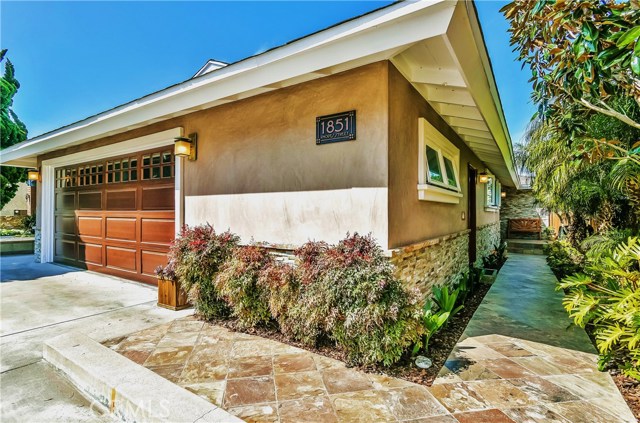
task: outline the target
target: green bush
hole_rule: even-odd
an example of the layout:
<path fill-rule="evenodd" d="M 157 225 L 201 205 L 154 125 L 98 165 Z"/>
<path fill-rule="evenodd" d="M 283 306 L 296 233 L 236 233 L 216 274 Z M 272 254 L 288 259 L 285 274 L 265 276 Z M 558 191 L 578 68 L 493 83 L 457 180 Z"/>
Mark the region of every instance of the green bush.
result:
<path fill-rule="evenodd" d="M 230 257 L 222 266 L 215 279 L 215 286 L 219 294 L 231 309 L 232 316 L 236 317 L 242 327 L 252 327 L 268 323 L 271 319 L 269 304 L 269 291 L 262 285 L 258 283 L 261 273 L 275 261 L 266 248 L 255 246 L 243 246 L 235 249 Z"/>
<path fill-rule="evenodd" d="M 294 319 L 291 309 L 295 306 L 299 298 L 300 292 L 300 285 L 293 266 L 289 264 L 273 260 L 263 268 L 258 277 L 258 285 L 268 291 L 268 305 L 271 316 L 278 323 L 279 329 L 284 335 L 292 339 L 297 338 L 296 333 L 296 328 L 299 327 L 299 319 Z"/>
<path fill-rule="evenodd" d="M 169 265 L 181 283 L 183 288 L 188 294 L 190 300 L 194 305 L 196 313 L 207 319 L 223 317 L 229 313 L 228 305 L 220 298 L 214 285 L 214 279 L 222 264 L 229 258 L 239 242 L 239 237 L 228 231 L 217 234 L 210 224 L 191 227 L 185 226 L 172 243 L 169 254 Z"/>
<path fill-rule="evenodd" d="M 625 374 L 640 381 L 640 244 L 637 238 L 631 237 L 625 242 L 621 243 L 615 248 L 592 257 L 583 272 L 563 278 L 557 289 L 565 290 L 566 294 L 563 301 L 563 305 L 576 325 L 582 327 L 591 326 L 596 339 L 596 345 L 599 351 L 601 368 L 610 361 L 623 362 L 622 369 Z"/>
<path fill-rule="evenodd" d="M 576 249 L 567 241 L 563 240 L 559 241 L 556 241 L 543 247 L 546 255 L 547 253 L 547 262 L 556 277 L 560 280 L 568 276 L 582 271 L 584 266 L 584 255 Z"/>
<path fill-rule="evenodd" d="M 21 221 L 21 225 L 22 229 L 32 234 L 35 233 L 36 220 L 36 216 L 37 215 L 33 214 L 32 215 L 28 215 L 23 217 Z"/>
<path fill-rule="evenodd" d="M 451 316 L 450 313 L 441 309 L 436 312 L 432 311 L 432 303 L 430 302 L 425 303 L 421 317 L 421 321 L 424 331 L 423 339 L 418 341 L 414 346 L 412 353 L 414 356 L 423 350 L 425 354 L 428 353 L 430 339 L 444 326 Z"/>
<path fill-rule="evenodd" d="M 493 269 L 500 270 L 503 265 L 507 259 L 507 242 L 502 242 L 495 245 L 494 248 L 489 255 L 483 258 L 483 267 L 486 269 Z"/>
<path fill-rule="evenodd" d="M 298 302 L 292 306 L 292 319 L 300 319 L 294 332 L 298 338 L 306 342 L 314 341 L 324 334 L 345 350 L 349 361 L 355 364 L 381 363 L 389 365 L 399 360 L 404 352 L 419 339 L 422 329 L 419 318 L 421 313 L 417 293 L 407 291 L 399 280 L 394 277 L 392 266 L 372 237 L 353 234 L 332 247 L 322 243 L 310 243 L 297 251 L 300 263 L 297 270 L 301 282 Z"/>

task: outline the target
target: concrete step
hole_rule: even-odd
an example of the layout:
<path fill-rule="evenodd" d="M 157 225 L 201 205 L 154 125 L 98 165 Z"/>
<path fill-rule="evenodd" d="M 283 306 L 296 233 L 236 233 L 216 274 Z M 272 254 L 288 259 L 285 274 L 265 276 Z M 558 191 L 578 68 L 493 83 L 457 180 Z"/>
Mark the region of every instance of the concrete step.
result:
<path fill-rule="evenodd" d="M 515 239 L 507 239 L 507 246 L 508 252 L 512 253 L 525 254 L 544 255 L 544 249 L 545 245 L 549 243 L 549 241 L 543 240 L 516 239 Z"/>
<path fill-rule="evenodd" d="M 80 333 L 68 333 L 46 341 L 43 353 L 44 359 L 69 379 L 92 403 L 92 407 L 101 407 L 120 420 L 127 422 L 156 421 L 161 422 L 221 422 L 238 423 L 243 421 L 211 403 L 130 360 Z"/>

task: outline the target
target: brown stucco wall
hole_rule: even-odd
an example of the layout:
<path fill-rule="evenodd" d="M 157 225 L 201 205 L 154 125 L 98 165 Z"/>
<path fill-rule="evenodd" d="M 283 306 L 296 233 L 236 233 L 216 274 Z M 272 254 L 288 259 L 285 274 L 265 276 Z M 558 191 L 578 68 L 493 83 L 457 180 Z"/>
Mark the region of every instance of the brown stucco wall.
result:
<path fill-rule="evenodd" d="M 198 133 L 198 159 L 194 162 L 186 162 L 184 167 L 185 223 L 194 224 L 209 222 L 219 229 L 229 229 L 240 234 L 244 241 L 254 240 L 289 246 L 298 245 L 310 239 L 339 240 L 349 231 L 370 232 L 386 247 L 388 230 L 387 207 L 388 162 L 387 156 L 388 112 L 388 67 L 386 62 L 378 62 L 349 71 L 175 118 L 134 130 L 41 156 L 42 160 L 122 141 L 176 127 L 183 127 L 185 134 Z M 317 146 L 315 142 L 315 117 L 350 110 L 357 110 L 357 140 Z"/>
<path fill-rule="evenodd" d="M 467 220 L 462 220 L 462 211 L 468 216 L 467 193 L 467 164 L 469 163 L 481 172 L 485 167 L 460 138 L 410 84 L 393 65 L 389 63 L 389 189 L 388 193 L 389 209 L 389 248 L 396 248 L 459 232 L 467 229 Z M 461 188 L 464 196 L 457 205 L 418 200 L 417 184 L 418 180 L 418 119 L 421 117 L 425 118 L 452 142 L 460 151 L 461 162 L 460 169 Z M 476 190 L 477 227 L 499 221 L 499 213 L 484 211 L 484 185 L 477 183 Z"/>
<path fill-rule="evenodd" d="M 387 67 L 384 61 L 343 73 L 279 90 L 225 106 L 217 107 L 206 112 L 190 115 L 185 125 L 185 132 L 198 132 L 199 160 L 186 164 L 185 176 L 189 183 L 186 189 L 186 196 L 339 189 L 357 187 L 387 187 L 386 137 Z M 319 146 L 315 145 L 315 121 L 317 116 L 356 109 L 357 113 L 357 140 Z"/>

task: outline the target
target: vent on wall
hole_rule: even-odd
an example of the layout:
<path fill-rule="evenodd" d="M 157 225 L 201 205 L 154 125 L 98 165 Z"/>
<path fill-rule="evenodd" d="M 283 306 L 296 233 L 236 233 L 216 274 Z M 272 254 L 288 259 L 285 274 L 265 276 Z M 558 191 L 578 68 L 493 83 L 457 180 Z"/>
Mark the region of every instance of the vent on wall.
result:
<path fill-rule="evenodd" d="M 205 64 L 192 78 L 194 78 L 200 76 L 227 66 L 227 63 L 210 59 Z"/>

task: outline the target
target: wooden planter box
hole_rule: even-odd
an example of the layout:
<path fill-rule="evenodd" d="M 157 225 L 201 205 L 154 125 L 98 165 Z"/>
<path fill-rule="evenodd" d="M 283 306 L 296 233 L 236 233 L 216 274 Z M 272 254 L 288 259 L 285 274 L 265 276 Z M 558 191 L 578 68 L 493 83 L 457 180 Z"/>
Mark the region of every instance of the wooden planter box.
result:
<path fill-rule="evenodd" d="M 157 305 L 161 307 L 173 310 L 180 310 L 191 306 L 188 302 L 187 295 L 181 287 L 180 281 L 168 280 L 158 277 L 158 301 Z"/>

